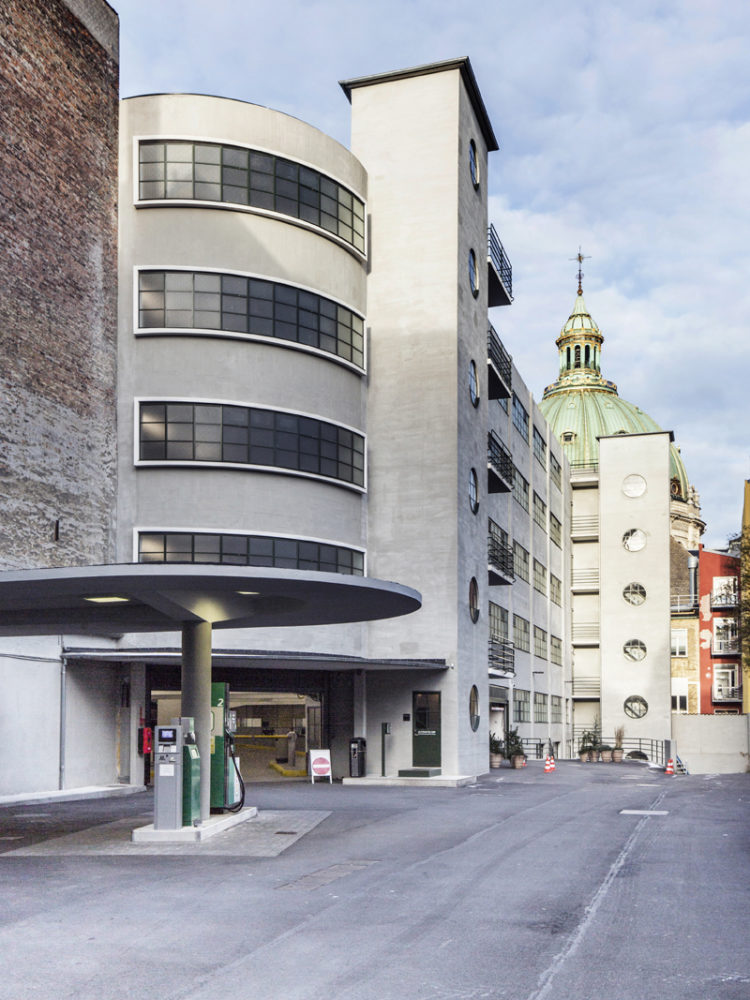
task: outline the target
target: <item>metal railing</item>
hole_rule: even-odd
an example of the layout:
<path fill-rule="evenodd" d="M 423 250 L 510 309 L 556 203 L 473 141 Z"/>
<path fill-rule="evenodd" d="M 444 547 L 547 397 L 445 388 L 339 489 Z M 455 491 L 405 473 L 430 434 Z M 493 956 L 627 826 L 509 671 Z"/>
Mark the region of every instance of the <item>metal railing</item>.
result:
<path fill-rule="evenodd" d="M 712 701 L 717 702 L 742 701 L 742 691 L 741 687 L 727 687 L 714 684 L 712 691 Z"/>
<path fill-rule="evenodd" d="M 599 697 L 601 689 L 601 682 L 599 676 L 582 676 L 578 677 L 574 676 L 572 684 L 572 691 L 573 697 Z"/>
<path fill-rule="evenodd" d="M 711 594 L 711 608 L 734 607 L 739 603 L 738 591 L 734 590 L 716 592 Z"/>
<path fill-rule="evenodd" d="M 488 536 L 488 562 L 491 569 L 495 569 L 501 575 L 507 578 L 511 581 L 515 578 L 514 567 L 513 552 L 512 548 L 490 533 Z"/>
<path fill-rule="evenodd" d="M 738 654 L 740 652 L 739 645 L 739 641 L 737 637 L 729 638 L 720 638 L 714 637 L 712 644 L 712 655 Z"/>
<path fill-rule="evenodd" d="M 598 463 L 582 463 L 570 462 L 570 477 L 571 483 L 578 481 L 594 481 L 598 480 Z"/>
<path fill-rule="evenodd" d="M 488 643 L 488 664 L 491 669 L 500 670 L 510 674 L 514 674 L 514 644 L 511 640 L 490 636 Z"/>
<path fill-rule="evenodd" d="M 598 644 L 600 637 L 600 626 L 599 622 L 581 622 L 572 624 L 572 642 L 581 644 L 585 643 L 590 644 Z"/>
<path fill-rule="evenodd" d="M 512 386 L 512 365 L 510 356 L 502 344 L 493 326 L 489 324 L 488 331 L 488 359 L 495 370 L 500 381 L 496 385 L 495 380 L 491 379 L 490 390 L 490 398 L 509 398 Z"/>
<path fill-rule="evenodd" d="M 671 595 L 670 600 L 671 610 L 674 612 L 685 612 L 695 610 L 698 606 L 698 600 L 697 596 L 680 594 Z"/>
<path fill-rule="evenodd" d="M 510 299 L 512 300 L 512 267 L 493 224 L 490 224 L 488 231 L 488 257 L 496 271 Z"/>
<path fill-rule="evenodd" d="M 599 531 L 599 519 L 598 515 L 573 516 L 571 523 L 571 535 L 575 538 L 594 538 L 598 537 Z"/>
<path fill-rule="evenodd" d="M 512 487 L 513 481 L 513 464 L 511 454 L 494 433 L 491 430 L 488 435 L 488 465 L 504 483 L 509 491 Z M 497 492 L 497 490 L 490 489 L 490 492 Z"/>
<path fill-rule="evenodd" d="M 571 585 L 573 590 L 597 590 L 599 586 L 599 571 L 597 567 L 592 569 L 574 569 L 572 572 Z"/>
<path fill-rule="evenodd" d="M 666 765 L 665 741 L 653 739 L 626 738 L 621 742 L 625 758 L 647 760 L 661 766 Z M 582 734 L 576 726 L 573 741 L 576 755 L 580 751 Z M 615 746 L 615 740 L 613 736 L 600 736 L 599 745 Z"/>

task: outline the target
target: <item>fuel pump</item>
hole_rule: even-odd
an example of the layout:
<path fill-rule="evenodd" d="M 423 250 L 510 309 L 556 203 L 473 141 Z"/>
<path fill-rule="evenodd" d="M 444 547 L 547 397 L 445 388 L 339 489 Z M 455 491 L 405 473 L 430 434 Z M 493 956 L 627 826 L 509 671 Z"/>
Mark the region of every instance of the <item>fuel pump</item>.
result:
<path fill-rule="evenodd" d="M 211 794 L 210 803 L 212 811 L 238 811 L 244 806 L 245 790 L 235 750 L 234 734 L 236 727 L 234 713 L 229 711 L 229 685 L 223 682 L 218 682 L 211 685 L 211 708 L 212 720 L 211 743 Z"/>

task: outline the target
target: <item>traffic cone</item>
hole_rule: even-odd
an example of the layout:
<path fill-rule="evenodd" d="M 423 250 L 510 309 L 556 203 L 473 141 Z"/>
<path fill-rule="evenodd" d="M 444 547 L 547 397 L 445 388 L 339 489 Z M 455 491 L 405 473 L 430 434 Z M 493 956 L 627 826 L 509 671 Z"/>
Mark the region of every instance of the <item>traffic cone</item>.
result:
<path fill-rule="evenodd" d="M 550 755 L 549 759 L 550 765 L 549 771 L 553 772 L 556 770 L 555 761 L 554 757 Z"/>
<path fill-rule="evenodd" d="M 552 771 L 551 760 L 548 755 L 545 759 L 544 769 L 544 773 L 549 773 Z"/>
<path fill-rule="evenodd" d="M 674 762 L 672 758 L 670 758 L 667 763 L 665 774 L 668 775 L 674 775 Z"/>

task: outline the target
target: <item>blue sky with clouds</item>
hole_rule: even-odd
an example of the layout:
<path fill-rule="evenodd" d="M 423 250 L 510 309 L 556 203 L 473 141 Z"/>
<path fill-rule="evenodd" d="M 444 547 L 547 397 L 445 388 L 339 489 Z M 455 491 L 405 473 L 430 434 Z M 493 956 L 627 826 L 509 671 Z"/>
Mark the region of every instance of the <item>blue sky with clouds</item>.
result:
<path fill-rule="evenodd" d="M 585 301 L 605 337 L 601 367 L 623 395 L 676 435 L 691 480 L 701 494 L 707 545 L 722 546 L 739 525 L 744 479 L 750 477 L 750 5 L 746 0 L 583 0 L 494 0 L 460 4 L 453 0 L 282 0 L 112 0 L 121 24 L 121 94 L 186 91 L 234 97 L 286 111 L 349 143 L 349 106 L 337 80 L 469 55 L 501 148 L 490 158 L 490 214 L 513 264 L 515 303 L 508 309 L 494 311 L 493 322 L 537 399 L 557 374 L 555 339 L 575 300 L 575 253 L 583 247 Z"/>

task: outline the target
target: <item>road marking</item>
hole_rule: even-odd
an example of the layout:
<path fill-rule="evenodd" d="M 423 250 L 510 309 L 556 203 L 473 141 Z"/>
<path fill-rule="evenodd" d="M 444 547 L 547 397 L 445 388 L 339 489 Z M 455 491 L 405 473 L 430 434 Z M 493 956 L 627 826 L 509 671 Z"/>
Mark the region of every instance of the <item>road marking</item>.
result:
<path fill-rule="evenodd" d="M 667 815 L 670 813 L 665 810 L 648 810 L 626 809 L 619 810 L 621 815 L 641 815 L 645 816 L 656 815 Z"/>

